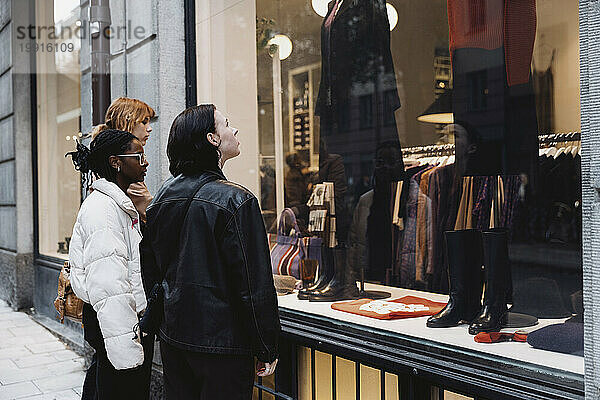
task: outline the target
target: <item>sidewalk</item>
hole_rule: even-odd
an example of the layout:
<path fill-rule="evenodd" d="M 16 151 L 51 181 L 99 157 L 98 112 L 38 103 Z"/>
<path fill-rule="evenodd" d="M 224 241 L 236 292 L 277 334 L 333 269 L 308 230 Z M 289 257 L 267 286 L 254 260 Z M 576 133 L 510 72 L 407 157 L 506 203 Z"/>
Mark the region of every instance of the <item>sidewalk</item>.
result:
<path fill-rule="evenodd" d="M 64 344 L 47 330 L 38 324 L 28 314 L 13 311 L 5 302 L 0 301 L 0 400 L 16 399 L 39 400 L 69 400 L 80 399 L 83 382 L 85 374 L 83 358 L 67 348 Z"/>

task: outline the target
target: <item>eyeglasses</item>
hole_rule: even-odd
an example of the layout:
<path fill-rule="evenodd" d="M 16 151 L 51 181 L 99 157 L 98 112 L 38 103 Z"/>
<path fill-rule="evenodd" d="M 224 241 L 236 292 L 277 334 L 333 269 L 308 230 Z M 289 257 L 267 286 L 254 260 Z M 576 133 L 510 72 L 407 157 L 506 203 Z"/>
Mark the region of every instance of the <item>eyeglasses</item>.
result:
<path fill-rule="evenodd" d="M 122 157 L 136 157 L 139 159 L 139 163 L 142 167 L 146 162 L 146 158 L 145 153 L 137 153 L 133 154 L 123 154 L 117 155 L 115 156 Z"/>

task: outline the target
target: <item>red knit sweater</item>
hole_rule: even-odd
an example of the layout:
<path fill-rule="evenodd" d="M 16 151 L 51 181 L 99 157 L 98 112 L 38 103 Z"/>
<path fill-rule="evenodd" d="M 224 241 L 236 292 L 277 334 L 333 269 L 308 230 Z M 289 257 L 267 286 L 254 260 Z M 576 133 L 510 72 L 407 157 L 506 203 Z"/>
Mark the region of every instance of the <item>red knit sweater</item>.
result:
<path fill-rule="evenodd" d="M 447 0 L 450 35 L 450 52 L 462 48 L 480 48 L 491 50 L 504 46 L 507 77 L 508 85 L 528 83 L 536 28 L 536 5 L 535 0 Z"/>

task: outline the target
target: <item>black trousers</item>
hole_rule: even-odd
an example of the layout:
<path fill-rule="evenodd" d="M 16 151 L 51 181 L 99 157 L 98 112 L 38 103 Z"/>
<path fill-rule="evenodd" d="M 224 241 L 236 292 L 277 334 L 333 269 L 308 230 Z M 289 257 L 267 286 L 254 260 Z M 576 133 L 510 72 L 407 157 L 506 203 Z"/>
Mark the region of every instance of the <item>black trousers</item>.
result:
<path fill-rule="evenodd" d="M 84 304 L 84 335 L 89 344 L 96 350 L 85 378 L 82 394 L 82 400 L 148 400 L 149 396 L 153 354 L 154 350 L 154 335 L 145 337 L 142 342 L 144 350 L 144 363 L 135 369 L 119 370 L 115 369 L 108 359 L 95 312 L 91 306 Z"/>
<path fill-rule="evenodd" d="M 203 353 L 182 350 L 172 346 L 161 339 L 160 345 L 163 367 L 163 375 L 166 400 L 251 400 L 252 396 L 254 377 L 254 358 L 249 356 Z"/>

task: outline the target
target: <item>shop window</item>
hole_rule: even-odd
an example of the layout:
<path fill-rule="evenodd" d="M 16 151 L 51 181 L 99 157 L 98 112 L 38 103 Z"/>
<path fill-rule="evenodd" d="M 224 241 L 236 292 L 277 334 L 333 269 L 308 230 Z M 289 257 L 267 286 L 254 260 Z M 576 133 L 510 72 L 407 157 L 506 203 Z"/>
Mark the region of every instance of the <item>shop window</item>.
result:
<path fill-rule="evenodd" d="M 472 320 L 485 309 L 479 304 L 482 297 L 501 305 L 499 314 L 492 317 L 494 330 L 504 327 L 507 308 L 525 315 L 518 325 L 531 331 L 556 319 L 565 320 L 573 314 L 581 315 L 582 266 L 579 74 L 578 4 L 547 0 L 542 7 L 533 0 L 519 2 L 463 0 L 410 1 L 382 0 L 347 1 L 245 0 L 225 9 L 217 0 L 202 8 L 212 37 L 198 47 L 199 59 L 228 60 L 224 73 L 220 64 L 201 68 L 199 88 L 211 87 L 210 99 L 240 117 L 260 99 L 258 111 L 246 118 L 249 141 L 257 140 L 257 151 L 247 152 L 248 162 L 261 163 L 261 203 L 272 215 L 267 228 L 273 230 L 274 213 L 292 205 L 303 235 L 322 238 L 321 276 L 344 276 L 334 284 L 337 296 L 316 299 L 333 301 L 364 296 L 397 298 L 409 293 L 446 302 L 451 288 L 471 280 Z M 536 360 L 512 351 L 501 356 L 582 372 L 583 359 L 576 358 L 566 367 L 546 352 Z M 428 340 L 439 340 L 441 326 L 459 323 L 433 319 L 426 334 Z M 362 276 L 373 293 L 358 293 L 352 287 Z M 230 168 L 241 176 L 255 166 L 239 164 Z M 460 340 L 469 345 L 474 341 L 465 325 Z M 279 45 L 281 60 L 273 60 L 272 45 Z M 325 197 L 313 196 L 323 183 L 327 188 Z M 278 173 L 288 177 L 292 169 L 295 179 L 277 179 Z M 285 146 L 277 151 L 278 136 Z M 484 293 L 484 288 L 497 290 L 496 294 Z M 251 36 L 257 43 L 240 40 Z M 460 270 L 467 262 L 471 269 Z"/>
<path fill-rule="evenodd" d="M 80 9 L 78 0 L 58 1 L 37 0 L 36 5 L 36 25 L 40 33 L 36 38 L 37 130 L 38 210 L 39 254 L 60 258 L 67 258 L 71 233 L 79 207 L 81 195 L 80 174 L 75 170 L 69 158 L 65 158 L 65 154 L 75 148 L 75 142 L 80 139 L 80 65 L 79 61 L 80 39 L 77 32 L 80 28 Z"/>

